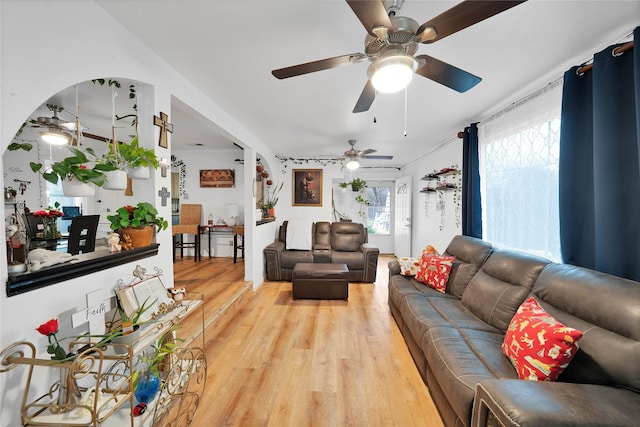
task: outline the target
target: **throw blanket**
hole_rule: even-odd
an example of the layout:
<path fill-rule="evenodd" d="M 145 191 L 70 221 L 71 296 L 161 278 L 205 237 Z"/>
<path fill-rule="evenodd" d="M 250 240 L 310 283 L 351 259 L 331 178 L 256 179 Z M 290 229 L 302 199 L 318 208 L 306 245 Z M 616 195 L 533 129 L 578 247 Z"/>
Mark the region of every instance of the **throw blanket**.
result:
<path fill-rule="evenodd" d="M 289 220 L 287 225 L 286 238 L 286 250 L 312 250 L 311 233 L 312 223 L 310 220 L 300 219 L 298 220 Z"/>

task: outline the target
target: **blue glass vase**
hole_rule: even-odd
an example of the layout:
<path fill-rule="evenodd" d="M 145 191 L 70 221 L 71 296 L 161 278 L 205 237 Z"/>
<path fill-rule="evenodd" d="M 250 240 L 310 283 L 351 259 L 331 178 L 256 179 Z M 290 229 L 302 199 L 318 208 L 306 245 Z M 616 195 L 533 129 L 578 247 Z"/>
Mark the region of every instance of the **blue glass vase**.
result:
<path fill-rule="evenodd" d="M 139 403 L 148 403 L 153 400 L 156 396 L 160 388 L 160 379 L 152 370 L 147 370 L 140 375 L 134 394 L 135 397 Z"/>

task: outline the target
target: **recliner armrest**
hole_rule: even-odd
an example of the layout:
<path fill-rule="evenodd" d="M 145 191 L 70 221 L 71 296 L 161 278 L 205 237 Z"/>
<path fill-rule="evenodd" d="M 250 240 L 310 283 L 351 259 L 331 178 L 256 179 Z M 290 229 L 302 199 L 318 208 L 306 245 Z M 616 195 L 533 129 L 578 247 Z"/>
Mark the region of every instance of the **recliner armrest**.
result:
<path fill-rule="evenodd" d="M 364 256 L 364 260 L 363 281 L 372 283 L 375 282 L 377 271 L 377 265 L 379 253 L 379 248 L 373 246 L 367 243 L 363 243 L 360 249 Z"/>
<path fill-rule="evenodd" d="M 400 266 L 396 258 L 395 260 L 389 261 L 388 265 L 389 277 L 400 274 Z"/>
<path fill-rule="evenodd" d="M 281 267 L 280 269 L 281 264 L 280 259 L 282 254 L 285 250 L 285 243 L 281 241 L 277 241 L 272 243 L 265 247 L 263 251 L 265 260 L 266 270 L 266 275 L 268 280 L 282 280 Z"/>
<path fill-rule="evenodd" d="M 635 426 L 640 418 L 640 394 L 628 390 L 608 386 L 588 384 L 501 379 L 485 381 L 477 385 L 473 406 L 471 427 L 482 427 L 493 425 L 520 427 L 534 426 L 539 427 L 564 427 L 592 425 L 607 426 Z"/>

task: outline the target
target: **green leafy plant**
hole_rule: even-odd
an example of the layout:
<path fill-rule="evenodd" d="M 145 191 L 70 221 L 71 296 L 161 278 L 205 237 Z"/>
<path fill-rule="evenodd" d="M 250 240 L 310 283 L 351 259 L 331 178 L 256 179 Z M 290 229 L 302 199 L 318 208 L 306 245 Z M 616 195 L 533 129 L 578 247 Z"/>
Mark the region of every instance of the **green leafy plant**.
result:
<path fill-rule="evenodd" d="M 31 170 L 35 173 L 41 173 L 44 179 L 56 185 L 59 180 L 76 180 L 86 183 L 92 183 L 98 186 L 102 186 L 106 182 L 106 178 L 103 172 L 118 169 L 111 165 L 99 163 L 90 168 L 86 164 L 91 162 L 84 152 L 76 148 L 69 148 L 73 155 L 68 157 L 60 161 L 55 162 L 43 172 L 40 172 L 44 165 L 40 163 L 30 162 Z"/>
<path fill-rule="evenodd" d="M 268 193 L 268 196 L 264 203 L 264 207 L 268 209 L 270 209 L 274 208 L 277 204 L 279 200 L 279 193 L 283 187 L 283 183 L 280 183 L 280 185 L 275 187 L 273 191 Z"/>
<path fill-rule="evenodd" d="M 152 371 L 154 375 L 160 377 L 160 366 L 164 363 L 166 363 L 166 358 L 169 357 L 182 349 L 182 347 L 175 342 L 178 341 L 183 341 L 174 337 L 174 333 L 177 328 L 175 325 L 160 337 L 157 344 L 152 346 L 137 357 L 143 364 L 145 369 L 137 370 L 132 374 L 133 387 L 136 388 L 141 372 L 148 370 Z"/>
<path fill-rule="evenodd" d="M 153 149 L 147 149 L 139 145 L 138 137 L 136 135 L 129 144 L 123 143 L 119 143 L 118 149 L 121 156 L 127 164 L 129 168 L 153 166 L 154 170 L 158 168 L 158 159 Z"/>
<path fill-rule="evenodd" d="M 341 188 L 346 188 L 350 186 L 351 187 L 353 191 L 358 191 L 358 192 L 366 188 L 367 188 L 367 182 L 359 178 L 355 178 L 352 180 L 353 181 L 340 183 L 339 186 Z"/>
<path fill-rule="evenodd" d="M 21 149 L 26 151 L 30 151 L 33 147 L 34 146 L 30 143 L 23 143 L 14 142 L 10 143 L 8 147 L 7 146 L 8 151 L 16 151 Z M 26 125 L 26 123 L 22 126 Z M 18 133 L 16 136 L 19 135 Z M 21 130 L 22 132 L 22 127 Z"/>
<path fill-rule="evenodd" d="M 168 227 L 168 222 L 162 217 L 158 216 L 158 212 L 149 202 L 141 202 L 134 206 L 126 205 L 117 209 L 115 215 L 108 215 L 107 218 L 110 222 L 110 228 L 115 231 L 116 231 L 122 228 L 135 227 L 141 227 L 149 225 L 153 225 L 157 226 L 157 231 L 166 230 Z"/>

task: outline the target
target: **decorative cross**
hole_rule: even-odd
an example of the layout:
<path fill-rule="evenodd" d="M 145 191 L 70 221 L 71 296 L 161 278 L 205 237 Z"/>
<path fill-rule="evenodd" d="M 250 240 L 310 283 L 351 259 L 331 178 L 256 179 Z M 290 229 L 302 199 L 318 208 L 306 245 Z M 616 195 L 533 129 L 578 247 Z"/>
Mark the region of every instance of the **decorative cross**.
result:
<path fill-rule="evenodd" d="M 161 206 L 167 206 L 167 198 L 171 197 L 170 196 L 170 192 L 169 192 L 166 187 L 162 187 L 162 189 L 158 192 L 158 196 L 161 197 Z"/>
<path fill-rule="evenodd" d="M 75 328 L 83 324 L 88 323 L 89 325 L 89 334 L 92 342 L 98 342 L 101 338 L 98 336 L 105 335 L 105 315 L 114 308 L 112 298 L 104 299 L 102 290 L 97 290 L 86 294 L 87 308 L 72 315 L 72 327 Z"/>
<path fill-rule="evenodd" d="M 164 148 L 168 148 L 167 132 L 173 133 L 173 124 L 168 122 L 168 116 L 165 112 L 160 112 L 160 117 L 154 116 L 154 125 L 159 126 L 160 128 L 159 146 Z"/>

